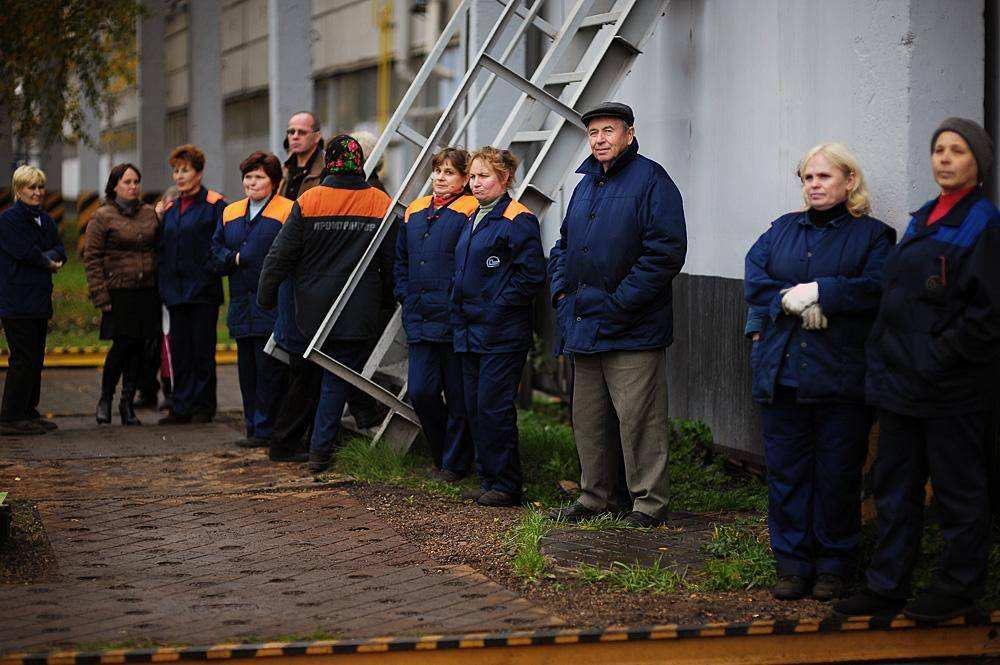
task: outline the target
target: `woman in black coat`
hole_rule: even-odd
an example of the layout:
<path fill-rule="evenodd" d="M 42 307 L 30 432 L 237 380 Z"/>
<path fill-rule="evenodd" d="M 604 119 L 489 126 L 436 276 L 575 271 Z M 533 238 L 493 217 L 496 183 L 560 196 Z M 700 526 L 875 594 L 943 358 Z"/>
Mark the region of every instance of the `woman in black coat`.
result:
<path fill-rule="evenodd" d="M 67 256 L 55 222 L 42 208 L 45 195 L 45 175 L 39 168 L 25 164 L 14 171 L 12 183 L 15 203 L 0 215 L 0 317 L 10 350 L 10 357 L 0 412 L 0 434 L 15 436 L 43 434 L 56 428 L 55 423 L 42 419 L 37 409 L 40 397 L 40 381 L 44 358 L 48 319 L 52 317 L 52 277 L 65 263 Z"/>

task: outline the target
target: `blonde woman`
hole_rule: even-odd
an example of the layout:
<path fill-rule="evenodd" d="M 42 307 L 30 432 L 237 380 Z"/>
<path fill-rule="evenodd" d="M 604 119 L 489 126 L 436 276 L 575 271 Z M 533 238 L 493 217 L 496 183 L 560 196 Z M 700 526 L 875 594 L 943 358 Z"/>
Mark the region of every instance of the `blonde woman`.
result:
<path fill-rule="evenodd" d="M 893 229 L 868 215 L 870 207 L 866 184 L 856 159 L 842 144 L 824 142 L 806 153 L 798 167 L 806 209 L 780 216 L 749 250 L 745 264 L 745 297 L 752 309 L 765 313 L 759 338 L 751 350 L 752 394 L 761 407 L 769 497 L 768 525 L 779 580 L 772 592 L 775 598 L 789 600 L 810 596 L 824 601 L 842 596 L 855 572 L 860 530 L 860 477 L 873 413 L 864 403 L 865 343 L 878 310 L 885 261 L 894 241 Z"/>
<path fill-rule="evenodd" d="M 533 339 L 532 301 L 544 285 L 546 271 L 538 220 L 531 211 L 508 194 L 518 163 L 513 153 L 488 146 L 475 151 L 470 160 L 469 185 L 478 205 L 458 238 L 454 253 L 455 271 L 451 289 L 453 349 L 461 359 L 466 410 L 474 443 L 479 489 L 463 495 L 483 506 L 501 507 L 520 505 L 522 489 L 515 402 L 520 377 Z"/>
<path fill-rule="evenodd" d="M 42 419 L 37 409 L 40 397 L 40 380 L 44 357 L 48 321 L 52 316 L 52 277 L 68 259 L 55 222 L 42 208 L 46 179 L 44 173 L 34 166 L 24 165 L 14 171 L 12 183 L 15 203 L 0 215 L 0 316 L 10 351 L 10 357 L 0 412 L 0 433 L 11 436 L 42 434 L 56 428 L 55 423 Z"/>

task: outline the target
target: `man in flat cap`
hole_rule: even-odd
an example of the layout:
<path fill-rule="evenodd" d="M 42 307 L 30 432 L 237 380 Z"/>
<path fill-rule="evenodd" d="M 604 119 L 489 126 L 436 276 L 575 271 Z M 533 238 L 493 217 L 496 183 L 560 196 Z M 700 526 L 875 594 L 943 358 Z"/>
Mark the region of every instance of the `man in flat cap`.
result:
<path fill-rule="evenodd" d="M 638 153 L 632 108 L 620 103 L 608 101 L 583 114 L 592 153 L 577 171 L 584 177 L 574 190 L 557 242 L 550 253 L 551 297 L 561 335 L 560 351 L 572 356 L 574 365 L 573 424 L 581 465 L 581 497 L 553 516 L 571 523 L 594 517 L 610 509 L 622 452 L 627 483 L 633 504 L 626 521 L 635 527 L 655 527 L 666 521 L 668 493 L 668 424 L 665 349 L 672 341 L 672 280 L 682 269 L 686 253 L 686 231 L 681 195 L 663 167 Z M 620 434 L 621 452 L 617 446 L 616 425 Z"/>

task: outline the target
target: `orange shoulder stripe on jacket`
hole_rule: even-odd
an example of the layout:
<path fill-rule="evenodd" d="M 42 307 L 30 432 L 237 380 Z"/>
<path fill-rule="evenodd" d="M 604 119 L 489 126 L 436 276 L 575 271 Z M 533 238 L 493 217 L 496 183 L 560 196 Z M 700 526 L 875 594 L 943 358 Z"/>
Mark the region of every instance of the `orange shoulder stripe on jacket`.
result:
<path fill-rule="evenodd" d="M 321 185 L 305 191 L 297 201 L 304 217 L 341 216 L 369 217 L 381 219 L 390 206 L 391 200 L 385 193 L 375 187 L 359 190 L 341 189 Z"/>
<path fill-rule="evenodd" d="M 292 209 L 294 202 L 280 195 L 275 195 L 262 212 L 262 215 L 278 221 L 283 224 L 286 220 Z"/>
<path fill-rule="evenodd" d="M 434 198 L 430 196 L 421 197 L 413 201 L 406 209 L 404 219 L 404 223 L 408 222 L 410 215 L 428 208 Z"/>
<path fill-rule="evenodd" d="M 479 206 L 479 201 L 474 196 L 466 195 L 457 199 L 448 207 L 467 216 L 471 216 Z"/>
<path fill-rule="evenodd" d="M 223 212 L 222 223 L 226 224 L 234 220 L 246 215 L 249 198 L 245 198 L 243 199 L 227 205 Z"/>
<path fill-rule="evenodd" d="M 206 197 L 206 201 L 210 204 L 214 204 L 223 199 L 223 195 L 219 193 L 212 190 L 207 190 Z"/>
<path fill-rule="evenodd" d="M 524 213 L 533 214 L 526 206 L 515 200 L 511 200 L 511 201 L 503 213 L 504 218 L 511 221 L 518 215 Z"/>

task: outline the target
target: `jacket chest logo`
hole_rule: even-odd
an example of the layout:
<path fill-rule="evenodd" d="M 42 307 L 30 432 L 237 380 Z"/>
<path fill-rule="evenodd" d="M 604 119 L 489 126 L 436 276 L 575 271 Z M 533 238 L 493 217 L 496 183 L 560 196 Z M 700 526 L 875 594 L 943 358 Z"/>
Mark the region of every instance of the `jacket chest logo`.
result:
<path fill-rule="evenodd" d="M 500 266 L 501 262 L 500 257 L 493 255 L 487 258 L 485 264 L 487 268 L 494 269 Z"/>

